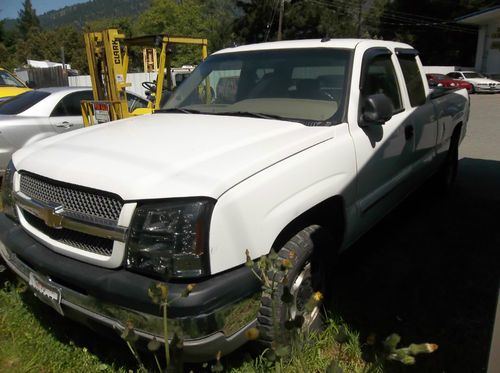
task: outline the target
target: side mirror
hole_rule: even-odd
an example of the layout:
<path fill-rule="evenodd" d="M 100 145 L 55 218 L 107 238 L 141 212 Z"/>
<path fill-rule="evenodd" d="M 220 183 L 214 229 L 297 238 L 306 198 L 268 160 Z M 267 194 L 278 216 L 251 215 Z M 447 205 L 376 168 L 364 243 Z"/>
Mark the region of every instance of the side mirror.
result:
<path fill-rule="evenodd" d="M 32 88 L 32 89 L 36 88 L 36 84 L 35 82 L 30 80 L 31 81 L 26 81 L 25 83 L 28 88 Z"/>
<path fill-rule="evenodd" d="M 377 93 L 369 96 L 365 98 L 362 106 L 361 117 L 361 121 L 365 126 L 373 124 L 377 124 L 381 125 L 383 124 L 392 118 L 393 108 L 392 102 L 386 95 L 382 93 Z"/>

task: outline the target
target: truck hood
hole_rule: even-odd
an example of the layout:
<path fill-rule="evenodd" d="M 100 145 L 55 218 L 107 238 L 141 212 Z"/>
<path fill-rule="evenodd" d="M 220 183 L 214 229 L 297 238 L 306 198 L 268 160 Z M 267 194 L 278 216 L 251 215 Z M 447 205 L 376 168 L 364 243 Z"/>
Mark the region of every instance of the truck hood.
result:
<path fill-rule="evenodd" d="M 330 127 L 309 127 L 294 122 L 226 116 L 183 114 L 156 114 L 137 117 L 74 131 L 40 141 L 15 153 L 12 159 L 18 171 L 24 170 L 56 180 L 119 194 L 125 200 L 135 200 L 195 196 L 203 196 L 217 198 L 233 186 L 256 173 L 282 160 L 332 137 L 334 129 Z"/>

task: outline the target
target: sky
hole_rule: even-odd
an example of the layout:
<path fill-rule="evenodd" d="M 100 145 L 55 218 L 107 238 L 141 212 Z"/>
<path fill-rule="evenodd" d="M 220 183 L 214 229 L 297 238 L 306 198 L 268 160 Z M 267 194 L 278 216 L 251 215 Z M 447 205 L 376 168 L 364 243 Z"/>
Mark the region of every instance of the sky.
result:
<path fill-rule="evenodd" d="M 62 8 L 68 5 L 72 5 L 78 3 L 83 3 L 89 0 L 31 0 L 33 7 L 36 11 L 36 15 L 40 15 L 48 11 Z M 0 0 L 0 19 L 9 18 L 18 18 L 18 11 L 22 8 L 23 0 Z"/>

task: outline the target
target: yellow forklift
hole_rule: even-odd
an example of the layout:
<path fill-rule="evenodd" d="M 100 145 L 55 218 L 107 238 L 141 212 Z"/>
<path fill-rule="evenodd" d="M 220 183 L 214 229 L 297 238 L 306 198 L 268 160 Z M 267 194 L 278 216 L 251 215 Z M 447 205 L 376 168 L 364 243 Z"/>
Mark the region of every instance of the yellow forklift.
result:
<path fill-rule="evenodd" d="M 109 29 L 104 31 L 85 33 L 84 37 L 94 100 L 81 102 L 82 113 L 85 126 L 106 122 L 138 115 L 148 114 L 160 108 L 164 87 L 170 90 L 174 87 L 171 76 L 171 63 L 170 56 L 174 45 L 196 45 L 201 46 L 201 54 L 202 60 L 206 60 L 208 53 L 208 40 L 203 38 L 182 37 L 162 35 L 146 36 L 127 38 L 116 29 Z M 129 59 L 128 50 L 132 47 L 150 48 L 155 47 L 160 49 L 158 72 L 156 83 L 148 84 L 154 91 L 155 101 L 150 103 L 147 108 L 138 108 L 130 112 L 128 106 L 126 88 L 131 85 L 127 81 L 127 74 Z"/>

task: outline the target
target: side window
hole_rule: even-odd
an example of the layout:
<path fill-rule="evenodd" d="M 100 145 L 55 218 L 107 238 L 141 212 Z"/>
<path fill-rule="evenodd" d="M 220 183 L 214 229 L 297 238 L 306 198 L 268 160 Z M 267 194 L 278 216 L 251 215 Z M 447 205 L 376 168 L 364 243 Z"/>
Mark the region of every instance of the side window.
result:
<path fill-rule="evenodd" d="M 393 105 L 394 113 L 399 112 L 403 109 L 402 105 L 400 92 L 396 74 L 391 58 L 390 54 L 385 54 L 374 57 L 365 68 L 364 80 L 361 87 L 361 95 L 363 99 L 373 94 L 382 93 L 389 97 Z"/>
<path fill-rule="evenodd" d="M 81 111 L 80 100 L 93 100 L 93 95 L 91 91 L 82 91 L 80 92 L 76 92 L 69 94 L 60 100 L 58 104 L 55 107 L 50 116 L 77 116 L 81 115 Z"/>
<path fill-rule="evenodd" d="M 426 98 L 425 91 L 419 68 L 416 61 L 416 56 L 412 54 L 398 54 L 398 60 L 402 69 L 403 74 L 407 88 L 411 105 L 413 107 L 422 105 L 426 102 Z"/>

